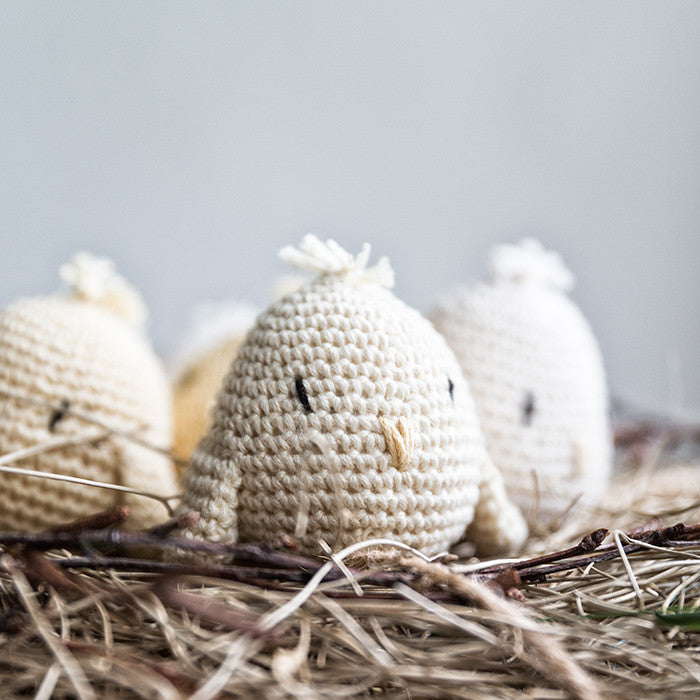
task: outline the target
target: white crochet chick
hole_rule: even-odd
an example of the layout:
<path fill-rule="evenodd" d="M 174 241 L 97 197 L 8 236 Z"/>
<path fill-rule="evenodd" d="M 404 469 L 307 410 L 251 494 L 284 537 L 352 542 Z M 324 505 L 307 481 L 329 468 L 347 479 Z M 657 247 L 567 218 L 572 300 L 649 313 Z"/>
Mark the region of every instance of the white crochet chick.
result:
<path fill-rule="evenodd" d="M 548 519 L 566 510 L 578 496 L 593 501 L 607 486 L 611 464 L 611 443 L 608 419 L 606 384 L 600 350 L 587 321 L 566 294 L 575 281 L 557 254 L 545 250 L 538 241 L 527 239 L 517 245 L 497 246 L 492 253 L 490 281 L 471 288 L 461 288 L 443 300 L 430 318 L 454 351 L 471 388 L 489 454 L 504 477 L 508 492 L 531 520 Z"/>
<path fill-rule="evenodd" d="M 140 332 L 146 310 L 138 294 L 114 271 L 111 262 L 82 253 L 62 268 L 61 275 L 71 288 L 67 293 L 18 300 L 0 312 L 0 454 L 43 447 L 49 448 L 12 466 L 123 485 L 159 495 L 173 495 L 177 489 L 171 460 L 121 436 L 107 435 L 105 429 L 83 419 L 84 414 L 113 429 L 133 434 L 144 441 L 163 447 L 169 446 L 171 429 L 169 388 L 163 368 Z M 151 499 L 88 486 L 30 476 L 0 473 L 0 529 L 21 530 L 40 530 L 83 517 L 118 504 L 127 503 L 133 512 L 128 524 L 135 526 L 152 525 L 168 516 L 163 505 Z"/>
<path fill-rule="evenodd" d="M 326 243 L 307 235 L 299 248 L 284 247 L 280 257 L 296 266 L 318 272 L 318 278 L 282 298 L 259 317 L 226 378 L 218 399 L 213 426 L 194 452 L 184 482 L 183 510 L 195 510 L 201 517 L 187 534 L 223 541 L 270 541 L 285 535 L 297 537 L 303 551 L 319 553 L 321 540 L 336 549 L 357 541 L 378 537 L 392 538 L 431 554 L 447 548 L 466 534 L 484 553 L 513 549 L 523 540 L 527 532 L 521 515 L 506 496 L 502 480 L 487 455 L 468 388 L 452 353 L 427 320 L 398 300 L 390 291 L 394 275 L 386 259 L 368 269 L 369 245 L 355 258 L 329 239 Z"/>

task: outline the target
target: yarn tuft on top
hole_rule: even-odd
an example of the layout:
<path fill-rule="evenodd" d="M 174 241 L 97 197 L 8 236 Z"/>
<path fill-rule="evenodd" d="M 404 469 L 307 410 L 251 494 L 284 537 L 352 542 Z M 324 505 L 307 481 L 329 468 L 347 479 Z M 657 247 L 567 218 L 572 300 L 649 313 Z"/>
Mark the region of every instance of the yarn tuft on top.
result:
<path fill-rule="evenodd" d="M 492 280 L 496 283 L 538 284 L 544 287 L 548 287 L 562 291 L 569 291 L 575 286 L 575 279 L 573 275 L 556 252 L 544 248 L 539 240 L 527 238 L 516 244 L 506 244 L 497 246 L 491 251 L 490 268 Z"/>
<path fill-rule="evenodd" d="M 60 276 L 63 282 L 69 285 L 72 296 L 77 299 L 90 302 L 110 311 L 135 328 L 142 329 L 145 325 L 147 318 L 147 309 L 140 295 L 123 277 L 116 272 L 113 262 L 109 259 L 95 256 L 85 252 L 79 252 L 71 260 L 60 268 Z"/>
<path fill-rule="evenodd" d="M 345 250 L 332 239 L 328 239 L 325 243 L 313 234 L 306 234 L 298 248 L 290 245 L 286 246 L 279 251 L 279 257 L 289 264 L 300 269 L 314 271 L 323 276 L 332 276 L 345 278 L 349 282 L 375 284 L 388 288 L 394 288 L 394 273 L 387 257 L 381 257 L 374 267 L 367 267 L 371 249 L 370 244 L 365 243 L 360 252 L 355 256 Z"/>

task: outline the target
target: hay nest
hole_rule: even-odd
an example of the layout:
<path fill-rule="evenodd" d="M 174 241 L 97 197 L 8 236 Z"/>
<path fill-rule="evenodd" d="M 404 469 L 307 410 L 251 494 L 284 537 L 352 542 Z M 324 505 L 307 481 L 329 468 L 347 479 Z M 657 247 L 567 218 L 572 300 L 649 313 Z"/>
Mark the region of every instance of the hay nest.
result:
<path fill-rule="evenodd" d="M 363 546 L 322 561 L 297 556 L 290 540 L 269 545 L 228 545 L 180 540 L 176 534 L 182 518 L 145 533 L 119 529 L 127 511 L 122 507 L 42 534 L 0 533 L 0 693 L 3 697 L 110 698 L 324 697 L 347 696 L 501 698 L 639 698 L 697 697 L 700 690 L 700 488 L 697 467 L 651 469 L 659 461 L 647 459 L 646 465 L 620 477 L 607 502 L 595 510 L 565 512 L 559 522 L 538 525 L 517 561 L 478 562 L 463 551 L 431 562 L 412 552 L 382 560 L 367 557 L 358 567 Z M 218 555 L 201 561 L 179 556 L 184 547 Z M 342 561 L 349 553 L 354 555 L 353 569 Z"/>

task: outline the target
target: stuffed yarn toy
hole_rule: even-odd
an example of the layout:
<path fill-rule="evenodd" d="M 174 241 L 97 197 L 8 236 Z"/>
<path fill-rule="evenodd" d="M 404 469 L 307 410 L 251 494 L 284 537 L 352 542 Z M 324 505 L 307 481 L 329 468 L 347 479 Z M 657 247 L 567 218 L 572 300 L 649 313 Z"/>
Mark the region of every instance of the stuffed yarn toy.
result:
<path fill-rule="evenodd" d="M 445 298 L 430 318 L 454 351 L 472 391 L 489 454 L 504 477 L 508 492 L 530 518 L 550 517 L 565 510 L 580 495 L 592 501 L 607 487 L 611 464 L 611 448 L 605 376 L 599 348 L 587 321 L 566 294 L 575 280 L 556 254 L 545 250 L 538 241 L 524 240 L 520 244 L 497 246 L 492 253 L 490 281 L 471 288 L 462 288 Z"/>
<path fill-rule="evenodd" d="M 288 534 L 297 538 L 303 551 L 319 552 L 321 539 L 336 550 L 352 542 L 377 537 L 393 538 L 432 554 L 446 548 L 467 534 L 485 552 L 513 549 L 527 534 L 522 516 L 506 496 L 501 477 L 487 455 L 468 388 L 451 351 L 427 320 L 398 300 L 388 289 L 393 285 L 393 273 L 386 258 L 368 269 L 369 245 L 355 258 L 331 240 L 325 243 L 307 235 L 298 249 L 285 247 L 279 255 L 291 264 L 318 273 L 318 278 L 279 300 L 261 315 L 242 346 L 219 395 L 212 427 L 195 451 L 184 477 L 183 510 L 194 510 L 201 516 L 188 535 L 226 541 L 269 541 Z"/>
<path fill-rule="evenodd" d="M 151 493 L 170 496 L 178 491 L 170 459 L 122 436 L 108 435 L 106 430 L 80 417 L 85 414 L 112 429 L 129 433 L 159 447 L 170 445 L 170 393 L 165 373 L 152 350 L 138 331 L 145 318 L 145 308 L 136 292 L 113 271 L 111 262 L 81 253 L 60 271 L 63 278 L 73 288 L 68 293 L 17 300 L 0 312 L 0 454 L 55 443 L 53 448 L 19 461 L 15 466 L 133 487 Z M 125 502 L 131 506 L 131 526 L 146 526 L 168 517 L 163 505 L 151 499 L 100 488 L 35 477 L 0 473 L 0 529 L 42 530 Z"/>
<path fill-rule="evenodd" d="M 245 304 L 233 303 L 208 305 L 197 310 L 194 326 L 172 364 L 172 374 L 174 420 L 174 455 L 184 459 L 189 458 L 197 444 L 209 428 L 216 395 L 248 331 L 253 325 L 256 315 L 254 308 Z"/>

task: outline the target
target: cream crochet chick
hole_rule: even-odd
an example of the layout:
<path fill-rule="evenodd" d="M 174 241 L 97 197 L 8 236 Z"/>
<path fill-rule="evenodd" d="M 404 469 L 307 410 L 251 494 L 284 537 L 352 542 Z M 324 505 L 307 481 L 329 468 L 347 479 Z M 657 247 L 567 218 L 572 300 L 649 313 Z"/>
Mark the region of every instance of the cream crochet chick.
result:
<path fill-rule="evenodd" d="M 471 388 L 489 454 L 504 477 L 508 492 L 530 519 L 542 520 L 565 510 L 579 494 L 592 501 L 607 487 L 611 464 L 611 442 L 608 420 L 606 383 L 600 351 L 587 321 L 565 293 L 573 286 L 573 277 L 556 254 L 545 250 L 539 242 L 525 239 L 521 244 L 497 246 L 492 253 L 492 279 L 473 288 L 462 288 L 443 300 L 430 318 L 454 351 Z"/>
<path fill-rule="evenodd" d="M 130 432 L 154 445 L 166 447 L 170 440 L 170 398 L 168 384 L 162 366 L 136 328 L 145 320 L 145 308 L 136 292 L 113 271 L 111 262 L 80 253 L 60 273 L 73 289 L 66 294 L 17 300 L 0 313 L 0 454 L 4 454 L 40 445 L 65 444 L 15 464 L 19 467 L 129 486 L 153 493 L 171 496 L 177 491 L 171 460 L 127 439 L 113 435 L 95 442 L 90 439 L 105 436 L 105 430 L 80 418 L 78 414 L 87 415 L 116 430 Z M 163 505 L 151 499 L 98 488 L 28 476 L 0 473 L 0 529 L 41 530 L 123 503 L 131 505 L 131 526 L 149 525 L 168 517 Z"/>
<path fill-rule="evenodd" d="M 320 539 L 336 549 L 374 536 L 392 538 L 431 554 L 447 548 L 466 534 L 485 553 L 515 548 L 527 534 L 523 518 L 506 496 L 503 483 L 486 452 L 467 385 L 450 350 L 428 322 L 390 293 L 394 275 L 386 259 L 368 269 L 369 245 L 355 258 L 330 240 L 325 243 L 307 235 L 299 248 L 283 248 L 280 257 L 296 266 L 319 273 L 317 279 L 282 298 L 259 317 L 231 369 L 218 398 L 213 427 L 195 451 L 185 478 L 183 510 L 194 509 L 201 517 L 188 534 L 223 541 L 269 541 L 284 535 L 296 536 L 305 552 L 320 552 Z"/>

